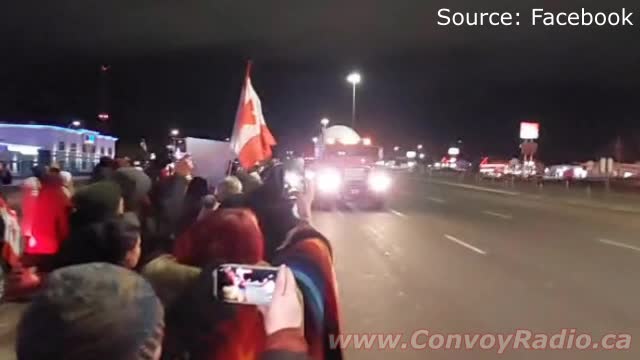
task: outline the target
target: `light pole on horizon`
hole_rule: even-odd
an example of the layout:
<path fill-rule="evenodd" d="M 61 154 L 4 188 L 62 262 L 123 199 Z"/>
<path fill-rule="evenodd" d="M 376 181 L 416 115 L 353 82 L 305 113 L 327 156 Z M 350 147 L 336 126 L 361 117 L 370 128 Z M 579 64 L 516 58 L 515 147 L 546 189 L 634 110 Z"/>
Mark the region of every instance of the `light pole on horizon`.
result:
<path fill-rule="evenodd" d="M 361 82 L 361 75 L 357 72 L 353 72 L 347 76 L 347 81 L 352 84 L 352 116 L 351 127 L 355 129 L 356 121 L 356 89 L 357 85 Z"/>
<path fill-rule="evenodd" d="M 180 133 L 179 129 L 175 128 L 170 130 L 170 136 L 172 141 L 173 149 L 173 154 L 174 160 L 177 153 L 178 147 L 178 137 L 180 134 Z"/>

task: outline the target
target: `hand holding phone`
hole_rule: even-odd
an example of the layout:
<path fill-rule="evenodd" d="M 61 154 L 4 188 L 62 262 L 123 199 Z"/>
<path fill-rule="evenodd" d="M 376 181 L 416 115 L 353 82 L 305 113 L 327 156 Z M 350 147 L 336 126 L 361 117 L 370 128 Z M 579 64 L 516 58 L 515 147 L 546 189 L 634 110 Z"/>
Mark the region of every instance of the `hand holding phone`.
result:
<path fill-rule="evenodd" d="M 278 268 L 261 266 L 233 264 L 222 264 L 214 271 L 214 295 L 224 302 L 251 305 L 262 305 L 271 303 L 272 298 L 276 285 L 276 279 L 278 272 Z"/>
<path fill-rule="evenodd" d="M 262 305 L 258 307 L 264 318 L 265 330 L 268 336 L 282 329 L 295 328 L 301 328 L 303 320 L 303 312 L 302 305 L 297 295 L 297 288 L 296 281 L 291 270 L 282 264 L 279 269 L 277 274 L 274 292 L 272 296 L 272 302 L 268 305 Z"/>

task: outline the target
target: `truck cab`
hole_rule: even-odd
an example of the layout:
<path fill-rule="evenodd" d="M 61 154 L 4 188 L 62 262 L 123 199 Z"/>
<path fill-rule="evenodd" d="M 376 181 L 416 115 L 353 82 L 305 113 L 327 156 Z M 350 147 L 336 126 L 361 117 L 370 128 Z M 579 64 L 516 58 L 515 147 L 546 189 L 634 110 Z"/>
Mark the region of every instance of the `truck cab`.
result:
<path fill-rule="evenodd" d="M 382 149 L 372 144 L 369 139 L 362 139 L 358 136 L 353 136 L 354 132 L 348 132 L 348 142 L 341 138 L 334 138 L 329 136 L 337 132 L 329 128 L 324 133 L 324 141 L 316 149 L 316 158 L 312 165 L 308 166 L 307 174 L 314 179 L 315 193 L 314 208 L 334 209 L 339 203 L 352 203 L 372 209 L 381 209 L 385 207 L 387 198 L 392 186 L 392 178 L 383 166 L 377 163 L 382 160 Z"/>

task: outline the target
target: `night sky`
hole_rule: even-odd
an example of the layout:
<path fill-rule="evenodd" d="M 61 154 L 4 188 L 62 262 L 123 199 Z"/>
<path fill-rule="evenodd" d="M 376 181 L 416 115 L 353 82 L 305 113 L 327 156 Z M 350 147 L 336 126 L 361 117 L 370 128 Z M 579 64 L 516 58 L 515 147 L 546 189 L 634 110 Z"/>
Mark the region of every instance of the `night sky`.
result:
<path fill-rule="evenodd" d="M 308 143 L 323 116 L 337 123 L 349 123 L 351 111 L 351 89 L 344 76 L 356 68 L 364 78 L 358 90 L 358 130 L 387 145 L 423 143 L 432 154 L 440 154 L 459 137 L 463 140 L 463 151 L 472 159 L 484 154 L 507 157 L 517 154 L 518 123 L 522 120 L 538 120 L 542 125 L 540 156 L 547 161 L 584 160 L 609 152 L 618 137 L 623 141 L 625 161 L 640 159 L 640 29 L 640 4 L 636 1 L 524 1 L 488 0 L 445 1 L 407 0 L 306 1 L 171 1 L 167 0 L 39 1 L 5 1 L 0 12 L 0 119 L 7 121 L 35 121 L 64 124 L 75 118 L 85 119 L 91 128 L 100 104 L 100 88 L 106 89 L 112 130 L 125 143 L 135 143 L 143 136 L 153 141 L 163 140 L 171 127 L 179 127 L 186 135 L 224 138 L 230 135 L 247 58 L 254 59 L 252 81 L 262 100 L 266 120 L 283 147 L 299 148 Z M 531 9 L 611 11 L 625 7 L 634 13 L 634 27 L 501 27 L 437 27 L 437 9 L 444 7 L 457 11 L 519 11 L 528 18 Z M 108 82 L 101 81 L 99 68 L 102 63 L 110 65 Z"/>

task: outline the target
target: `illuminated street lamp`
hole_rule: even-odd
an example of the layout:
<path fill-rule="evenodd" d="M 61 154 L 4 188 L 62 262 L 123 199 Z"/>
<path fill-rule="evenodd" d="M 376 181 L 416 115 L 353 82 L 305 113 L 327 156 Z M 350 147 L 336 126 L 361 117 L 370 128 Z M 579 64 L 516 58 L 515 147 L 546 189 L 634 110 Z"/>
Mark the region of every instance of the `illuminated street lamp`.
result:
<path fill-rule="evenodd" d="M 314 144 L 318 142 L 318 137 L 314 137 L 313 136 L 312 141 Z"/>
<path fill-rule="evenodd" d="M 423 145 L 422 144 L 418 144 L 417 147 L 418 150 L 422 150 L 423 149 Z"/>
<path fill-rule="evenodd" d="M 329 123 L 330 122 L 328 118 L 322 118 L 320 122 L 323 128 L 326 128 Z"/>
<path fill-rule="evenodd" d="M 352 90 L 353 88 L 352 95 L 352 128 L 356 129 L 355 128 L 356 120 L 356 89 L 357 85 L 361 82 L 361 75 L 357 72 L 353 72 L 346 77 L 347 81 L 352 84 Z"/>
<path fill-rule="evenodd" d="M 177 137 L 180 133 L 181 132 L 177 129 L 173 129 L 170 131 L 170 135 L 173 137 Z"/>
<path fill-rule="evenodd" d="M 419 155 L 419 159 L 425 159 L 425 154 L 424 153 L 420 153 Z"/>
<path fill-rule="evenodd" d="M 69 126 L 71 129 L 71 127 L 75 128 L 79 128 L 81 126 L 81 122 L 79 120 L 75 120 L 71 122 Z"/>
<path fill-rule="evenodd" d="M 400 147 L 398 146 L 394 146 L 393 150 L 396 152 L 400 150 Z"/>

